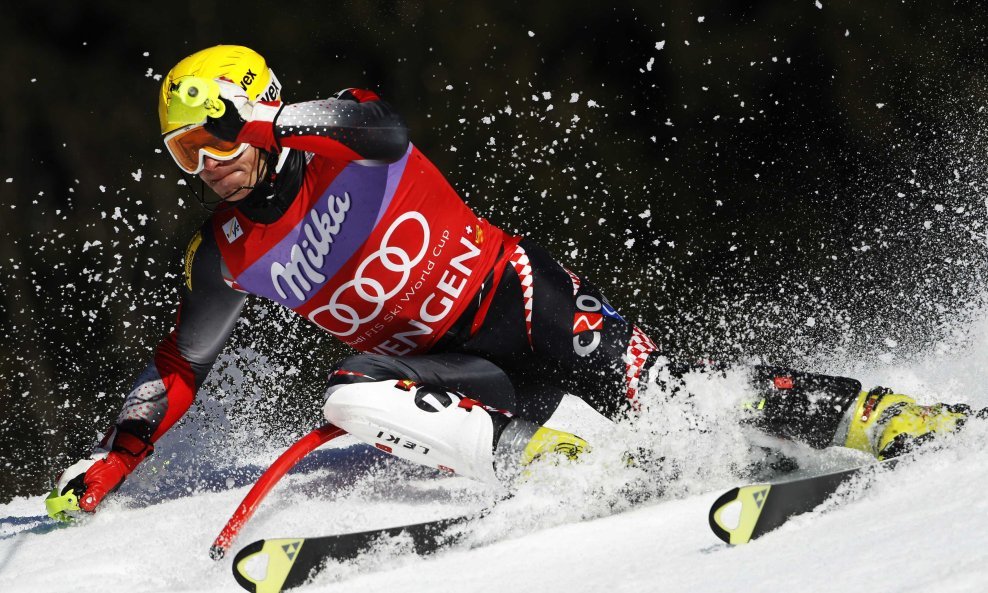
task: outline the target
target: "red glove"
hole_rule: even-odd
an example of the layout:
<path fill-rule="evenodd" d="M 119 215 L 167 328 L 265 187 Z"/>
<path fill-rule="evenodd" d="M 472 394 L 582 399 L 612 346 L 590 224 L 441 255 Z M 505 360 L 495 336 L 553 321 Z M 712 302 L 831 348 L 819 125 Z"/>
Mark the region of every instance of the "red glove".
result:
<path fill-rule="evenodd" d="M 138 437 L 126 432 L 116 432 L 112 440 L 111 451 L 98 451 L 89 457 L 74 464 L 62 473 L 57 482 L 56 488 L 61 496 L 74 489 L 80 509 L 87 512 L 93 512 L 107 494 L 117 489 L 140 462 L 153 452 L 153 445 L 145 442 Z"/>

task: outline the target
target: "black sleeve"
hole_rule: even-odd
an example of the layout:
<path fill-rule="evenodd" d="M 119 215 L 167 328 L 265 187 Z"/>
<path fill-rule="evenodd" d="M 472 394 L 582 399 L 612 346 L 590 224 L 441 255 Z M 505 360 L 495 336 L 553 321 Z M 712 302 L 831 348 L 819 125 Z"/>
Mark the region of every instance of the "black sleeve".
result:
<path fill-rule="evenodd" d="M 176 330 L 178 351 L 196 370 L 197 386 L 201 385 L 234 328 L 246 298 L 246 293 L 231 288 L 228 279 L 229 274 L 222 260 L 211 225 L 208 221 L 194 237 L 187 250 L 185 261 L 185 282 Z M 194 245 L 196 241 L 200 241 L 199 246 Z"/>
<path fill-rule="evenodd" d="M 209 222 L 193 238 L 187 250 L 184 265 L 184 285 L 175 329 L 160 342 L 151 361 L 137 379 L 131 391 L 127 396 L 116 422 L 117 430 L 132 434 L 147 442 L 155 441 L 185 414 L 190 406 L 198 389 L 204 381 L 235 326 L 247 295 L 231 288 L 225 279 L 224 266 Z"/>
<path fill-rule="evenodd" d="M 281 146 L 303 150 L 331 158 L 350 161 L 358 160 L 392 162 L 404 156 L 408 147 L 408 129 L 403 119 L 385 102 L 379 99 L 373 92 L 357 89 L 344 89 L 335 98 L 284 105 L 274 123 L 274 134 Z"/>

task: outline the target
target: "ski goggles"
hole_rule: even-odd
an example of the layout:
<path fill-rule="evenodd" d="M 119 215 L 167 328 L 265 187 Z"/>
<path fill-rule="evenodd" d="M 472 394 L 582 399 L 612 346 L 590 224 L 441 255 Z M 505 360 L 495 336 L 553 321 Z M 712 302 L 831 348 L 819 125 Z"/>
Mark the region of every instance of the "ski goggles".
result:
<path fill-rule="evenodd" d="M 205 156 L 220 161 L 228 161 L 239 157 L 248 147 L 247 143 L 228 142 L 215 137 L 206 130 L 202 124 L 191 124 L 177 129 L 164 136 L 164 143 L 168 151 L 179 167 L 185 172 L 193 175 L 197 174 L 203 170 Z"/>

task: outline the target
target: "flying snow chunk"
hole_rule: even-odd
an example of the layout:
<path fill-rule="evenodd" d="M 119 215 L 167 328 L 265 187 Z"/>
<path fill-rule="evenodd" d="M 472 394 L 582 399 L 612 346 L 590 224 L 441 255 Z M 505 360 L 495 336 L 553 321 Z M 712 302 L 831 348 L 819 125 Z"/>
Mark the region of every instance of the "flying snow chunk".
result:
<path fill-rule="evenodd" d="M 807 327 L 813 327 L 816 325 L 816 321 L 814 317 L 808 317 L 805 323 Z"/>
<path fill-rule="evenodd" d="M 447 90 L 451 90 L 453 89 L 453 85 L 449 84 L 444 88 Z"/>
<path fill-rule="evenodd" d="M 818 0 L 815 1 L 815 5 L 818 9 L 822 9 L 823 7 L 822 3 Z"/>
<path fill-rule="evenodd" d="M 697 22 L 699 23 L 703 23 L 705 20 L 705 16 L 700 16 L 697 18 Z"/>
<path fill-rule="evenodd" d="M 572 103 L 576 103 L 579 99 L 579 93 L 571 93 L 570 101 L 568 102 Z"/>
<path fill-rule="evenodd" d="M 897 341 L 890 338 L 885 338 L 884 341 L 887 346 L 891 348 L 893 348 L 897 346 L 898 345 Z"/>
<path fill-rule="evenodd" d="M 655 57 L 651 57 L 647 63 L 646 65 L 646 69 L 647 71 L 651 72 L 655 61 Z"/>
<path fill-rule="evenodd" d="M 659 42 L 658 41 L 655 45 L 655 49 L 657 50 L 663 50 L 666 42 L 664 40 Z"/>
<path fill-rule="evenodd" d="M 533 35 L 535 35 L 533 31 L 529 30 L 528 33 L 528 35 L 530 38 L 535 36 Z"/>
<path fill-rule="evenodd" d="M 6 183 L 11 183 L 13 182 L 13 178 L 12 177 L 5 179 Z"/>
<path fill-rule="evenodd" d="M 876 103 L 876 107 L 879 109 L 880 109 L 884 108 L 885 104 L 886 103 Z"/>
<path fill-rule="evenodd" d="M 134 179 L 134 180 L 139 182 L 141 180 L 142 176 L 142 171 L 143 170 L 139 169 L 135 172 L 131 173 L 131 175 Z"/>

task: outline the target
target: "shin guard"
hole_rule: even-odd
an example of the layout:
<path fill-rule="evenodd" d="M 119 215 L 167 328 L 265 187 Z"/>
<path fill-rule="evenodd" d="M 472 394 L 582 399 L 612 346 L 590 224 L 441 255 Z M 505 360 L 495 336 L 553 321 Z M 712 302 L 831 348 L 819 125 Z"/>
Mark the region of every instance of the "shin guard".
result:
<path fill-rule="evenodd" d="M 326 420 L 364 441 L 386 452 L 409 461 L 493 483 L 497 482 L 493 466 L 493 449 L 495 429 L 491 414 L 507 413 L 487 409 L 478 403 L 455 392 L 428 385 L 417 384 L 411 381 L 376 381 L 336 385 L 329 389 L 323 409 Z"/>

